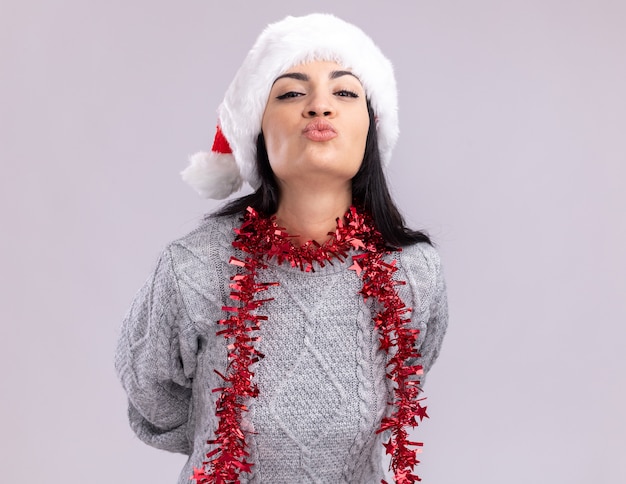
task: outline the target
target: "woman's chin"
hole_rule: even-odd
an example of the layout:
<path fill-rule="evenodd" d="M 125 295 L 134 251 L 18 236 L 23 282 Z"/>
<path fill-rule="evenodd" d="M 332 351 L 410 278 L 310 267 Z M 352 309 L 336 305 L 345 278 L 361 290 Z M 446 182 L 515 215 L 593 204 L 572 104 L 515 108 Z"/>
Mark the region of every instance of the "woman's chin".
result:
<path fill-rule="evenodd" d="M 329 190 L 338 190 L 342 187 L 350 187 L 350 182 L 357 172 L 345 170 L 345 167 L 331 166 L 323 166 L 319 167 L 308 167 L 304 169 L 278 177 L 281 185 L 287 185 L 304 189 Z"/>
<path fill-rule="evenodd" d="M 331 184 L 339 181 L 351 180 L 357 173 L 361 165 L 361 161 L 348 162 L 343 158 L 335 156 L 321 156 L 318 152 L 316 156 L 312 156 L 302 157 L 296 162 L 286 164 L 282 166 L 271 166 L 278 179 L 287 181 L 289 179 L 325 179 Z"/>

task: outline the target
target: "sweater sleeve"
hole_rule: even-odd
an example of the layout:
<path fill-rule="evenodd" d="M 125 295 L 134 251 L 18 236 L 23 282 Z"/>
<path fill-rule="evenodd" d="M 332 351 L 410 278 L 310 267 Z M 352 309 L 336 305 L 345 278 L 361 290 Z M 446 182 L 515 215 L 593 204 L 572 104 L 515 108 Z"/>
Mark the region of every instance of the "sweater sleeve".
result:
<path fill-rule="evenodd" d="M 448 322 L 448 309 L 446 285 L 439 256 L 431 246 L 430 251 L 432 255 L 429 259 L 429 265 L 431 266 L 433 275 L 431 289 L 429 293 L 430 297 L 428 304 L 428 316 L 426 320 L 426 326 L 425 333 L 420 346 L 421 361 L 424 371 L 424 378 L 422 378 L 422 383 L 434 363 L 438 357 L 447 328 Z"/>
<path fill-rule="evenodd" d="M 415 360 L 411 360 L 409 364 L 420 363 L 423 368 L 423 374 L 418 378 L 423 386 L 428 373 L 438 357 L 446 331 L 448 322 L 448 313 L 446 287 L 439 255 L 435 248 L 428 244 L 420 243 L 406 248 L 401 254 L 407 266 L 407 281 L 411 291 L 414 303 L 412 320 L 415 327 L 421 331 L 417 343 L 417 349 L 421 356 Z"/>
<path fill-rule="evenodd" d="M 191 387 L 197 348 L 197 339 L 194 335 L 194 327 L 186 312 L 178 287 L 178 283 L 173 267 L 171 251 L 167 249 L 162 255 L 154 272 L 138 293 L 123 321 L 116 354 L 116 369 L 129 400 L 129 419 L 131 427 L 140 439 L 148 444 L 161 449 L 189 454 L 190 448 L 187 426 L 191 401 Z"/>

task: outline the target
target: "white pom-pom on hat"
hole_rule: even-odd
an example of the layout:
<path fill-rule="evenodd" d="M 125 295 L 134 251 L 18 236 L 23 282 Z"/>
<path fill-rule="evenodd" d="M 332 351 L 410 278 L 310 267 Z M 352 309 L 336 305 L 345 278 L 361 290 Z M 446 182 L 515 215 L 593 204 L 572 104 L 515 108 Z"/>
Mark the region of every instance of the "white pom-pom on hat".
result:
<path fill-rule="evenodd" d="M 360 80 L 376 117 L 376 127 L 380 154 L 384 167 L 388 164 L 399 134 L 397 108 L 397 90 L 392 64 L 368 36 L 357 27 L 329 14 L 311 14 L 303 17 L 288 17 L 267 27 L 259 37 L 236 74 L 218 110 L 219 124 L 212 153 L 192 156 L 192 165 L 183 172 L 183 179 L 205 197 L 223 199 L 240 188 L 243 180 L 256 189 L 261 183 L 256 164 L 256 143 L 261 130 L 262 118 L 272 85 L 277 77 L 295 65 L 313 61 L 333 61 L 352 71 Z M 216 153 L 216 145 L 223 148 L 228 147 Z"/>
<path fill-rule="evenodd" d="M 218 125 L 211 152 L 198 152 L 190 157 L 190 165 L 181 172 L 182 179 L 191 186 L 204 198 L 223 199 L 242 187 L 242 179 L 238 167 L 229 145 Z"/>
<path fill-rule="evenodd" d="M 223 154 L 212 152 L 197 152 L 189 158 L 190 164 L 186 169 L 181 172 L 182 179 L 198 192 L 202 197 L 219 200 L 224 199 L 241 188 L 242 184 L 242 180 L 233 155 L 231 154 Z"/>

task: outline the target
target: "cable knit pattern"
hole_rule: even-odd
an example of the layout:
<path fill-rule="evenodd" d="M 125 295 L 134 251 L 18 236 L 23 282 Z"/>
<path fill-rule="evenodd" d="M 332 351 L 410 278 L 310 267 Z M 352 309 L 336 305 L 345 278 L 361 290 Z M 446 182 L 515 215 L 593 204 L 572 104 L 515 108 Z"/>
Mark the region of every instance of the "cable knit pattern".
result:
<path fill-rule="evenodd" d="M 268 320 L 263 322 L 257 347 L 266 357 L 252 367 L 261 394 L 250 403 L 241 426 L 248 431 L 253 474 L 241 476 L 244 483 L 379 483 L 383 476 L 381 435 L 375 433 L 387 409 L 391 388 L 385 376 L 386 354 L 378 349 L 378 333 L 373 326 L 371 308 L 358 294 L 363 281 L 344 263 L 334 262 L 309 274 L 274 262 L 257 276 L 260 282 L 279 281 L 262 296 L 275 298 L 261 307 Z M 178 483 L 188 483 L 194 466 L 200 467 L 217 426 L 215 412 L 216 393 L 211 391 L 222 383 L 213 369 L 225 373 L 227 360 L 224 340 L 216 335 L 217 321 L 225 316 L 220 307 L 230 303 L 228 282 L 236 269 L 227 263 L 231 256 L 243 257 L 231 244 L 239 221 L 234 217 L 212 217 L 188 235 L 167 246 L 153 274 L 138 293 L 124 321 L 116 355 L 116 368 L 129 397 L 129 417 L 132 429 L 145 442 L 156 447 L 190 455 Z M 398 290 L 406 305 L 414 308 L 411 325 L 420 329 L 421 363 L 427 372 L 438 355 L 447 324 L 445 288 L 437 252 L 428 244 L 415 244 L 394 255 L 400 268 L 394 278 L 408 282 Z"/>

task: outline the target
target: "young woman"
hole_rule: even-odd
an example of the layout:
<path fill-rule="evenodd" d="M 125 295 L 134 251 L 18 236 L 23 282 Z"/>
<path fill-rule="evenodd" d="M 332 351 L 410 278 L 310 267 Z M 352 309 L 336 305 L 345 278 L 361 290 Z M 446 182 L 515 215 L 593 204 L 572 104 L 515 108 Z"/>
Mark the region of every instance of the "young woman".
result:
<path fill-rule="evenodd" d="M 447 323 L 445 286 L 438 255 L 425 234 L 408 229 L 390 197 L 383 172 L 398 136 L 396 87 L 391 64 L 363 31 L 330 15 L 315 14 L 274 23 L 262 33 L 229 87 L 219 111 L 219 123 L 212 152 L 195 154 L 183 177 L 206 197 L 225 198 L 247 181 L 256 191 L 233 201 L 191 233 L 167 246 L 153 273 L 136 298 L 123 324 L 115 365 L 128 395 L 130 424 L 140 438 L 155 447 L 190 455 L 179 482 L 247 482 L 264 483 L 327 482 L 372 483 L 382 481 L 382 450 L 390 454 L 396 483 L 414 482 L 417 449 L 406 433 L 427 415 L 420 394 L 425 375 L 438 355 Z"/>

